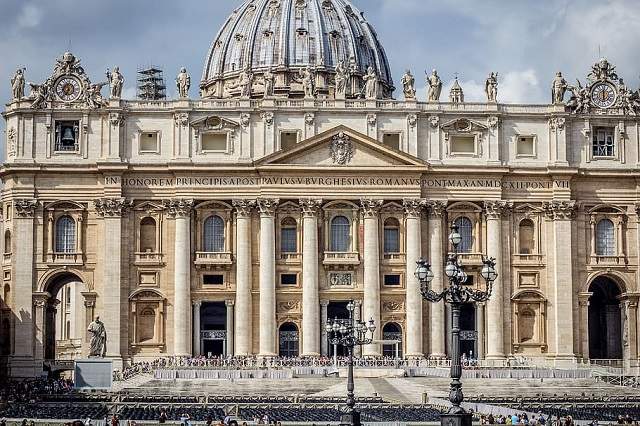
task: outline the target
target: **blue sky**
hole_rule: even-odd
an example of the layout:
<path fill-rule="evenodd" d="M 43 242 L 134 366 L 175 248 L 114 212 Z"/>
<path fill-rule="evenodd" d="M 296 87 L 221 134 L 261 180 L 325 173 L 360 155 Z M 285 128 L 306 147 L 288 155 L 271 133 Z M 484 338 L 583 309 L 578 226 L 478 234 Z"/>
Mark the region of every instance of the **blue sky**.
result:
<path fill-rule="evenodd" d="M 483 100 L 483 81 L 491 70 L 500 73 L 499 101 L 515 103 L 542 103 L 550 100 L 549 84 L 557 70 L 563 71 L 568 81 L 583 80 L 600 51 L 615 64 L 628 86 L 638 89 L 640 69 L 640 0 L 352 0 L 376 29 L 389 57 L 397 87 L 405 69 L 410 68 L 417 77 L 418 99 L 426 99 L 422 73 L 436 67 L 443 79 L 449 83 L 457 72 L 468 101 Z M 10 96 L 9 80 L 16 68 L 27 67 L 27 81 L 42 82 L 50 73 L 56 58 L 69 48 L 78 56 L 93 81 L 102 81 L 106 68 L 118 65 L 126 76 L 125 95 L 133 97 L 135 73 L 138 66 L 152 64 L 164 69 L 166 79 L 172 82 L 180 67 L 186 66 L 197 83 L 200 79 L 204 60 L 211 41 L 230 12 L 243 1 L 236 0 L 0 0 L 0 100 L 7 102 Z M 197 97 L 197 84 L 193 84 L 192 96 Z M 171 96 L 175 94 L 174 84 L 169 84 Z"/>

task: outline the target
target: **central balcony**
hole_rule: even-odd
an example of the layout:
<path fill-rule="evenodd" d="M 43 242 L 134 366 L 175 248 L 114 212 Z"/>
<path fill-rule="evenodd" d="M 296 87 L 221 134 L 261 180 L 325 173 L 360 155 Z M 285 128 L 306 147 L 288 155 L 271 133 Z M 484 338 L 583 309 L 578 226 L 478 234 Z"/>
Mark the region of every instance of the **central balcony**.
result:
<path fill-rule="evenodd" d="M 79 265 L 83 264 L 83 253 L 47 253 L 47 262 L 62 265 Z"/>
<path fill-rule="evenodd" d="M 406 254 L 404 253 L 383 253 L 382 262 L 383 264 L 390 265 L 400 265 L 405 263 L 406 261 Z"/>
<path fill-rule="evenodd" d="M 231 252 L 196 252 L 196 256 L 194 264 L 198 267 L 227 267 L 233 265 L 233 257 Z"/>
<path fill-rule="evenodd" d="M 155 252 L 135 252 L 135 265 L 159 265 L 163 264 L 163 254 Z"/>
<path fill-rule="evenodd" d="M 359 252 L 325 252 L 324 255 L 323 265 L 356 265 L 360 264 Z"/>

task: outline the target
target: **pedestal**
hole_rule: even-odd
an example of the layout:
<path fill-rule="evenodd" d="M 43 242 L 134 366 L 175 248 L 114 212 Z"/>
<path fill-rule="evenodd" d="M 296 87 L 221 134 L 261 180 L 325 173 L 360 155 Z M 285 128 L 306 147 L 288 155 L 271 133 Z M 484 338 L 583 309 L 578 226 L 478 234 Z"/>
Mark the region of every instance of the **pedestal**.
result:
<path fill-rule="evenodd" d="M 348 413 L 341 416 L 340 426 L 361 426 L 360 415 L 360 413 L 356 411 L 352 412 L 354 413 Z"/>
<path fill-rule="evenodd" d="M 441 414 L 441 426 L 472 426 L 472 413 L 460 413 L 458 414 Z"/>
<path fill-rule="evenodd" d="M 113 379 L 113 362 L 111 359 L 97 358 L 76 360 L 74 364 L 74 384 L 75 389 L 84 390 L 111 390 Z"/>

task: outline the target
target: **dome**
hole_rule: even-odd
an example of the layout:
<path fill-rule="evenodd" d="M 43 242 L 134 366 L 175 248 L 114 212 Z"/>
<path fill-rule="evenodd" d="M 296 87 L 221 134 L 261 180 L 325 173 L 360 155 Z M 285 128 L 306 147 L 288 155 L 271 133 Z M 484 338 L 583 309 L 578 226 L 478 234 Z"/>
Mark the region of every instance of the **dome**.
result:
<path fill-rule="evenodd" d="M 213 42 L 206 59 L 201 85 L 201 94 L 205 98 L 253 97 L 334 98 L 390 98 L 394 89 L 387 57 L 374 29 L 365 19 L 362 13 L 347 0 L 247 0 L 231 14 Z M 377 89 L 372 91 L 368 82 L 374 72 L 377 78 Z"/>

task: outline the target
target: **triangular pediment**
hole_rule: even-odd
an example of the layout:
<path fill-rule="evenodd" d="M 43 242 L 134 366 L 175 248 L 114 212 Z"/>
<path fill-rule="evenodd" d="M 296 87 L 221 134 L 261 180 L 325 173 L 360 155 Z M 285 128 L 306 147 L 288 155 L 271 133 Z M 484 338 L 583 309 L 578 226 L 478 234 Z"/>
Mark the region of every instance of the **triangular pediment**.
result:
<path fill-rule="evenodd" d="M 369 137 L 342 125 L 298 143 L 295 147 L 272 154 L 258 161 L 256 166 L 295 166 L 344 168 L 353 167 L 387 167 L 391 166 L 408 167 L 425 167 L 426 163 L 413 156 L 388 147 Z"/>

